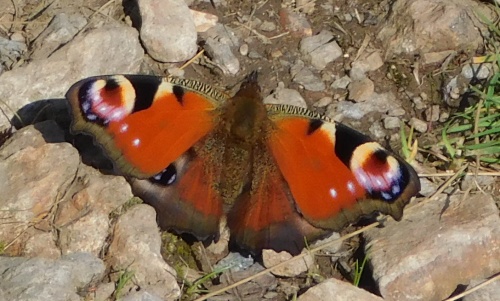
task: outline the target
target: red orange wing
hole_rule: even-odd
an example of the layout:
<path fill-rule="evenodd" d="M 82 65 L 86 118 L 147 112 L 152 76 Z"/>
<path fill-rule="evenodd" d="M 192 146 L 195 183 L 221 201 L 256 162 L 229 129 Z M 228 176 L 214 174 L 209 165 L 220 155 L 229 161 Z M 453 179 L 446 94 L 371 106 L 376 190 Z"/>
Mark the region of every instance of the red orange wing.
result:
<path fill-rule="evenodd" d="M 161 77 L 137 75 L 112 75 L 87 78 L 73 85 L 66 95 L 70 103 L 73 117 L 72 130 L 91 134 L 124 175 L 130 176 L 134 193 L 157 209 L 160 225 L 166 229 L 172 229 L 181 233 L 191 233 L 199 239 L 218 239 L 219 223 L 222 214 L 222 203 L 214 187 L 219 175 L 220 163 L 198 155 L 191 149 L 214 129 L 218 114 L 218 105 L 229 97 L 225 94 L 201 82 L 171 77 Z M 151 178 L 147 180 L 139 180 L 134 178 Z"/>
<path fill-rule="evenodd" d="M 298 254 L 305 247 L 306 241 L 311 242 L 329 233 L 313 226 L 309 223 L 296 211 L 292 196 L 289 189 L 273 159 L 270 153 L 266 151 L 266 147 L 262 145 L 255 148 L 255 156 L 252 168 L 253 177 L 251 181 L 251 187 L 242 193 L 228 214 L 228 223 L 231 233 L 231 238 L 236 245 L 255 254 L 259 253 L 263 249 L 272 249 L 276 251 L 286 251 L 292 254 Z"/>
<path fill-rule="evenodd" d="M 209 132 L 213 129 L 216 112 L 219 103 L 225 101 L 228 96 L 200 82 L 171 77 L 161 77 L 138 75 L 113 75 L 88 78 L 74 84 L 65 95 L 70 102 L 73 117 L 72 130 L 92 134 L 105 149 L 110 158 L 116 163 L 122 173 L 136 177 L 146 178 L 160 173 Z"/>
<path fill-rule="evenodd" d="M 404 205 L 420 190 L 419 180 L 412 167 L 360 133 L 343 125 L 335 123 L 310 111 L 286 105 L 268 105 L 268 116 L 274 123 L 274 127 L 268 137 L 267 144 L 272 155 L 295 200 L 296 210 L 313 226 L 324 229 L 339 230 L 348 223 L 357 221 L 360 216 L 378 211 L 392 216 L 397 219 L 401 218 Z"/>

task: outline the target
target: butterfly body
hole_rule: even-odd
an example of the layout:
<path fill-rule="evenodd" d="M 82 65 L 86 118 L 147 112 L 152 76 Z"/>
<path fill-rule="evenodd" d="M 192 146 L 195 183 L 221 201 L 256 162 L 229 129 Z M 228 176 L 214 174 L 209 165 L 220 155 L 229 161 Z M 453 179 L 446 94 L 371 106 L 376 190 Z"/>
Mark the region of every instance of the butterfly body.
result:
<path fill-rule="evenodd" d="M 202 240 L 218 239 L 220 221 L 226 217 L 232 240 L 240 247 L 257 253 L 264 248 L 287 251 L 296 254 L 305 246 L 305 239 L 314 240 L 376 211 L 400 218 L 404 206 L 420 189 L 417 175 L 410 166 L 362 134 L 311 111 L 293 106 L 263 104 L 256 78 L 255 74 L 249 76 L 235 96 L 231 97 L 199 82 L 169 77 L 164 78 L 143 76 L 105 76 L 86 79 L 75 84 L 66 95 L 72 107 L 73 121 L 72 129 L 93 135 L 122 173 L 130 178 L 134 192 L 157 209 L 159 224 L 163 228 L 191 234 Z"/>

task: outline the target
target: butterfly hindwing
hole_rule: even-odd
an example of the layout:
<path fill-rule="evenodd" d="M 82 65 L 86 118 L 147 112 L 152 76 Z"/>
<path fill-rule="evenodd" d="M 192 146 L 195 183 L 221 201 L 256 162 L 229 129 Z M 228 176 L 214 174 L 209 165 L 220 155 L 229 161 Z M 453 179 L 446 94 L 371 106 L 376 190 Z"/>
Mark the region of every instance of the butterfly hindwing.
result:
<path fill-rule="evenodd" d="M 203 241 L 208 240 L 217 240 L 219 235 L 219 222 L 222 215 L 222 201 L 213 184 L 217 182 L 219 165 L 213 163 L 211 159 L 197 156 L 190 150 L 173 163 L 165 172 L 166 179 L 131 180 L 133 192 L 155 208 L 158 215 L 158 221 L 162 229 L 173 230 L 178 233 L 188 233 Z"/>
<path fill-rule="evenodd" d="M 400 218 L 402 214 L 402 209 L 412 196 L 416 194 L 420 188 L 417 175 L 409 165 L 360 133 L 345 126 L 338 124 L 310 111 L 286 105 L 268 105 L 268 113 L 275 126 L 268 139 L 268 145 L 286 182 L 290 188 L 298 211 L 310 223 L 316 227 L 334 230 L 339 230 L 349 222 L 355 222 L 361 216 L 377 211 Z"/>
<path fill-rule="evenodd" d="M 111 75 L 85 79 L 73 85 L 66 95 L 72 107 L 73 119 L 72 127 L 74 131 L 91 133 L 103 147 L 122 173 L 141 178 L 147 178 L 159 173 L 178 158 L 200 139 L 213 129 L 215 110 L 220 102 L 224 102 L 228 96 L 207 85 L 194 81 L 171 77 L 162 77 L 138 75 Z"/>
<path fill-rule="evenodd" d="M 236 201 L 232 209 L 228 214 L 228 224 L 231 231 L 231 237 L 238 246 L 256 253 L 263 249 L 272 249 L 276 251 L 287 251 L 293 254 L 298 254 L 304 248 L 306 241 L 312 241 L 326 234 L 324 230 L 314 227 L 301 217 L 295 209 L 292 196 L 269 152 L 265 151 L 265 146 L 258 147 L 259 151 L 253 163 L 251 187 L 243 192 Z"/>

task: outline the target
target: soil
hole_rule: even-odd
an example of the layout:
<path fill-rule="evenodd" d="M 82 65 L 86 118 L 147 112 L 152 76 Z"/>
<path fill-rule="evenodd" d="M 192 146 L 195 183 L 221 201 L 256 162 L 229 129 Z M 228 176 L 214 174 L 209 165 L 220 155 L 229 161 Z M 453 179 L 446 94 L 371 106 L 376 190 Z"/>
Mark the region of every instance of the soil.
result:
<path fill-rule="evenodd" d="M 367 0 L 319 0 L 315 2 L 315 11 L 307 16 L 315 34 L 324 29 L 333 32 L 336 40 L 344 52 L 344 56 L 328 66 L 321 74 L 324 79 L 347 74 L 365 38 L 370 37 L 369 48 L 383 49 L 376 38 L 379 23 L 389 12 L 389 1 Z M 238 56 L 241 65 L 240 72 L 235 76 L 226 76 L 216 67 L 193 64 L 187 67 L 185 76 L 207 82 L 226 90 L 233 91 L 247 74 L 254 70 L 259 70 L 259 81 L 262 85 L 263 95 L 268 95 L 280 82 L 284 82 L 285 86 L 299 91 L 310 106 L 323 97 L 332 96 L 329 88 L 324 92 L 308 92 L 292 81 L 289 66 L 302 56 L 298 49 L 301 38 L 290 34 L 272 40 L 272 44 L 265 44 L 251 33 L 247 31 L 249 48 L 261 54 L 261 58 L 253 59 L 246 56 Z M 384 66 L 368 76 L 374 81 L 376 92 L 392 91 L 403 103 L 403 107 L 408 109 L 405 118 L 414 117 L 424 119 L 422 111 L 412 109 L 408 94 L 417 95 L 423 92 L 429 96 L 427 100 L 429 105 L 439 104 L 442 111 L 453 113 L 451 108 L 446 107 L 441 100 L 441 89 L 447 79 L 460 71 L 461 63 L 469 57 L 459 56 L 449 64 L 447 70 L 441 70 L 432 66 L 425 70 L 420 70 L 421 75 L 428 75 L 425 81 L 420 85 L 414 80 L 413 67 L 416 61 L 416 57 L 395 57 L 388 60 Z M 46 26 L 54 14 L 64 11 L 79 10 L 87 16 L 95 15 L 93 22 L 130 22 L 120 3 L 103 0 L 85 1 L 84 5 L 67 0 L 52 1 L 34 1 L 26 0 L 27 5 L 20 6 L 14 23 L 7 25 L 0 23 L 0 35 L 5 36 L 19 31 L 31 42 Z M 294 287 L 300 292 L 326 278 L 333 277 L 345 279 L 352 282 L 354 264 L 356 260 L 362 261 L 365 256 L 362 251 L 363 242 L 362 238 L 355 238 L 346 243 L 340 256 L 332 265 L 332 255 L 320 255 L 316 257 L 318 269 L 300 277 L 278 279 L 279 283 L 276 290 L 279 294 L 276 300 L 292 299 L 290 292 L 298 292 Z M 198 1 L 191 8 L 219 16 L 219 22 L 236 28 L 247 19 L 258 18 L 262 21 L 270 21 L 280 26 L 279 12 L 284 2 L 295 2 L 291 1 L 269 0 L 253 1 L 227 0 L 224 4 Z M 174 267 L 182 260 L 196 265 L 196 257 L 176 240 L 175 247 L 165 247 L 165 259 Z M 143 68 L 144 72 L 162 75 L 173 65 L 160 63 L 146 58 Z M 442 123 L 432 124 L 428 133 L 422 134 L 421 143 L 431 145 L 440 139 Z M 363 274 L 360 286 L 372 292 L 378 293 L 368 267 Z M 354 123 L 357 129 L 367 132 L 377 114 Z M 361 24 L 354 21 L 346 22 L 343 16 L 356 10 L 365 21 Z M 334 7 L 335 14 L 330 14 L 320 6 L 330 4 Z M 9 67 L 14 68 L 30 60 L 28 52 L 17 65 Z M 276 36 L 279 32 L 264 33 L 270 38 Z M 125 10 L 130 9 L 130 1 L 124 1 Z M 396 149 L 401 147 L 393 140 L 391 146 Z M 393 74 L 394 79 L 387 79 L 388 72 Z M 177 250 L 180 254 L 172 255 L 172 249 Z M 353 231 L 354 226 L 344 230 L 348 232 Z M 165 235 L 166 244 L 172 240 Z M 0 133 L 0 142 L 3 138 L 4 133 Z M 353 121 L 345 120 L 348 124 Z"/>

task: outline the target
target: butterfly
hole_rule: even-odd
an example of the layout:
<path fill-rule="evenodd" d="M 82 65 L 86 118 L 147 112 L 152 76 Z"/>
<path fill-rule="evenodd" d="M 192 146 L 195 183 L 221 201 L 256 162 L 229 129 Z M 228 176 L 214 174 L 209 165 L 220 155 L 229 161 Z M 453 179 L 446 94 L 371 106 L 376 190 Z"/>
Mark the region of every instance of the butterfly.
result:
<path fill-rule="evenodd" d="M 159 226 L 181 234 L 188 233 L 202 241 L 218 241 L 220 224 L 224 220 L 229 228 L 232 242 L 241 249 L 257 254 L 263 249 L 272 249 L 298 255 L 307 243 L 339 230 L 363 216 L 379 212 L 401 219 L 404 207 L 420 189 L 419 177 L 410 165 L 366 136 L 346 126 L 307 109 L 288 105 L 264 104 L 256 72 L 252 72 L 245 80 L 236 94 L 232 97 L 202 82 L 169 76 L 165 77 L 138 75 L 115 75 L 91 77 L 75 83 L 67 93 L 73 119 L 72 131 L 90 134 L 103 148 L 118 170 L 130 180 L 134 193 L 157 209 Z"/>

